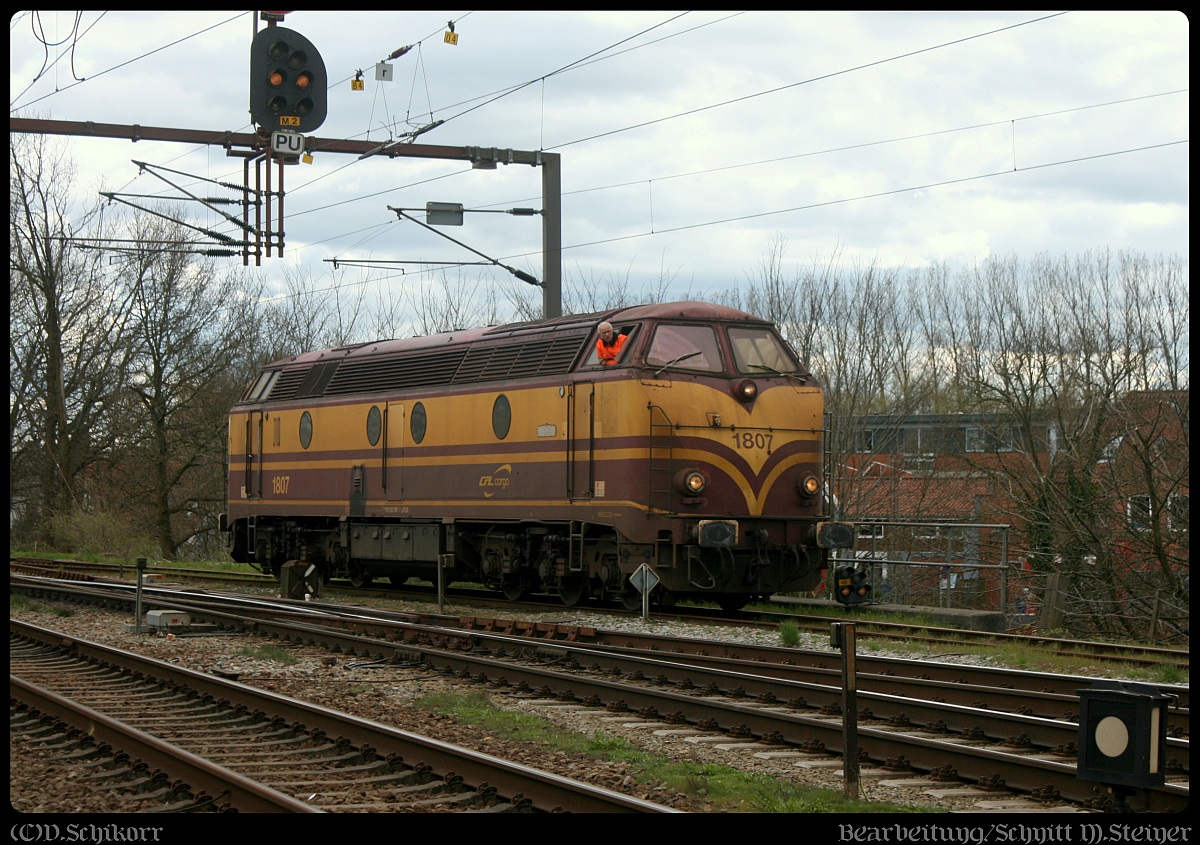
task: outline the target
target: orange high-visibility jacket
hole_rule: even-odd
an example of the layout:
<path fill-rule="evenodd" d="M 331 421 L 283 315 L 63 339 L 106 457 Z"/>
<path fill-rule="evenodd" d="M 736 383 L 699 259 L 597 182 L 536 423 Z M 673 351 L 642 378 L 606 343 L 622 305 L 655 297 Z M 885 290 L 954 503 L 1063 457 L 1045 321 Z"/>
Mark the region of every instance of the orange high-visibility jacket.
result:
<path fill-rule="evenodd" d="M 611 344 L 605 342 L 602 337 L 597 339 L 596 346 L 596 350 L 597 356 L 601 363 L 608 365 L 614 364 L 623 345 L 626 339 L 626 335 L 622 334 L 615 334 Z"/>

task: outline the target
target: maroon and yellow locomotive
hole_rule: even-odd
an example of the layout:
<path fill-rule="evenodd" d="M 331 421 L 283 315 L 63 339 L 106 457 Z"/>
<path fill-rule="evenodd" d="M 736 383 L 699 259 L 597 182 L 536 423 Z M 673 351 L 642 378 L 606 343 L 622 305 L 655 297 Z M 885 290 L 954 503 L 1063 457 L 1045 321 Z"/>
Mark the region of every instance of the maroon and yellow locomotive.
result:
<path fill-rule="evenodd" d="M 823 479 L 823 393 L 771 323 L 730 308 L 695 302 L 652 305 L 403 340 L 382 341 L 303 354 L 267 365 L 230 413 L 228 507 L 222 521 L 234 559 L 276 575 L 287 561 L 304 561 L 327 577 L 348 577 L 357 585 L 385 575 L 396 585 L 412 577 L 453 580 L 481 583 L 514 598 L 533 591 L 556 594 L 569 606 L 593 596 L 615 596 L 634 606 L 642 600 L 629 578 L 643 566 L 640 587 L 656 580 L 655 598 L 666 605 L 678 598 L 710 600 L 730 610 L 775 592 L 813 589 L 821 580 L 830 549 L 852 545 L 853 526 L 828 520 Z M 615 363 L 597 358 L 598 327 L 604 321 L 623 337 Z"/>

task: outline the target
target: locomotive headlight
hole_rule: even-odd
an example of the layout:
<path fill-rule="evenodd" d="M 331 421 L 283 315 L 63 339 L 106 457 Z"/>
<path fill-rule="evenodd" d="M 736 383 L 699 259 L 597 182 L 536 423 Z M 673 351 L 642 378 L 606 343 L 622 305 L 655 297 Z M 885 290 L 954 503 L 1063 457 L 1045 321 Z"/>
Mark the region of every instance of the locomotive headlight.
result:
<path fill-rule="evenodd" d="M 744 379 L 735 386 L 734 390 L 734 394 L 737 399 L 745 403 L 749 403 L 757 397 L 758 391 L 756 383 L 750 379 Z"/>
<path fill-rule="evenodd" d="M 703 492 L 707 484 L 707 480 L 703 473 L 696 469 L 685 469 L 676 474 L 676 486 L 678 491 L 682 494 L 688 496 L 696 496 Z"/>
<path fill-rule="evenodd" d="M 803 477 L 800 481 L 799 485 L 799 490 L 801 494 L 807 497 L 814 497 L 820 490 L 820 481 L 816 476 L 811 474 Z"/>

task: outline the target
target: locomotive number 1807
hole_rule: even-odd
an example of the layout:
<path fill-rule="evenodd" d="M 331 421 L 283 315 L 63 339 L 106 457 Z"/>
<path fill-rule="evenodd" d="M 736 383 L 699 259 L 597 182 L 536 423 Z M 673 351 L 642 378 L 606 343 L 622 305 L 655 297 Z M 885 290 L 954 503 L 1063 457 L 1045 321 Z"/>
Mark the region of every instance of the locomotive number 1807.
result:
<path fill-rule="evenodd" d="M 756 432 L 750 432 L 735 432 L 733 435 L 734 447 L 742 450 L 763 449 L 770 450 L 774 435 L 770 433 Z"/>

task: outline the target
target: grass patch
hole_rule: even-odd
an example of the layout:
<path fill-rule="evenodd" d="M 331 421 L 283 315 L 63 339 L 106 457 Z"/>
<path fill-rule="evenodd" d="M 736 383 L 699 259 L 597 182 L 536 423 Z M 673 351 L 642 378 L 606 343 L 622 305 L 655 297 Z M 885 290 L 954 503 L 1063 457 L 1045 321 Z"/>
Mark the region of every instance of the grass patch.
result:
<path fill-rule="evenodd" d="M 483 693 L 460 695 L 447 693 L 428 696 L 416 702 L 416 706 L 452 717 L 461 723 L 484 729 L 499 739 L 536 746 L 549 752 L 563 752 L 627 765 L 641 783 L 661 783 L 675 791 L 706 801 L 714 812 L 781 813 L 851 813 L 922 812 L 920 808 L 862 801 L 848 801 L 836 791 L 810 788 L 720 765 L 693 761 L 676 761 L 643 750 L 622 738 L 600 733 L 585 735 L 562 729 L 540 717 L 496 708 Z"/>
<path fill-rule="evenodd" d="M 10 610 L 24 611 L 38 613 L 45 611 L 45 606 L 37 602 L 25 595 L 18 593 L 10 593 Z"/>
<path fill-rule="evenodd" d="M 781 646 L 792 648 L 797 647 L 800 641 L 799 628 L 797 622 L 787 621 L 779 623 L 779 631 Z"/>
<path fill-rule="evenodd" d="M 275 663 L 292 664 L 297 663 L 299 659 L 284 649 L 273 646 L 263 646 L 256 648 L 243 647 L 238 651 L 241 656 Z"/>
<path fill-rule="evenodd" d="M 10 595 L 10 611 L 15 610 L 33 613 L 46 614 L 62 618 L 74 616 L 77 611 L 73 607 L 47 605 L 36 601 L 22 594 L 16 593 Z"/>
<path fill-rule="evenodd" d="M 249 565 L 232 561 L 194 561 L 192 562 L 168 562 L 173 566 L 196 569 L 205 571 L 226 572 L 237 574 L 243 574 L 256 571 Z"/>
<path fill-rule="evenodd" d="M 1153 670 L 1148 670 L 1149 680 L 1153 682 L 1169 685 L 1177 685 L 1190 684 L 1190 673 L 1177 666 L 1166 666 Z"/>

